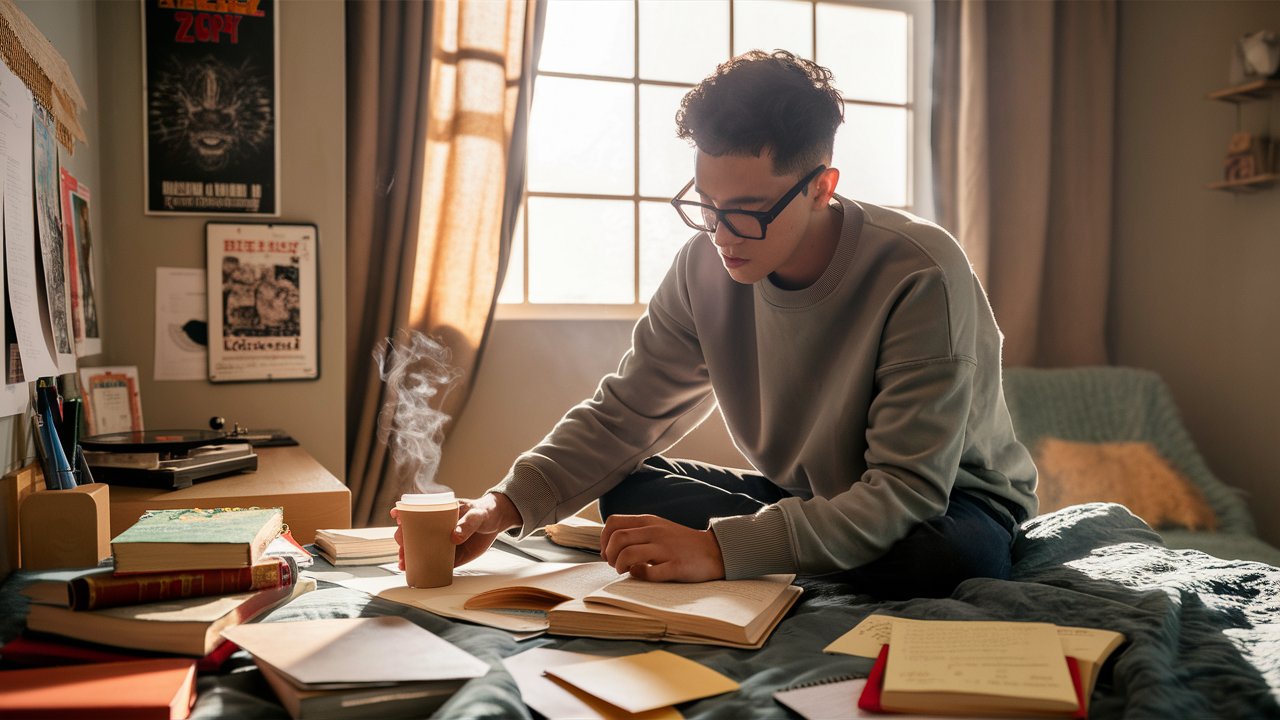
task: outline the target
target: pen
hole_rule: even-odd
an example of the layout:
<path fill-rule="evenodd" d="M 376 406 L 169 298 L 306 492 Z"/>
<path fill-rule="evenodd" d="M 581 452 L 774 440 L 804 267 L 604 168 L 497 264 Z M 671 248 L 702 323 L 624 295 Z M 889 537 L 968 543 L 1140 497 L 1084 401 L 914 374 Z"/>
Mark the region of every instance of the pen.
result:
<path fill-rule="evenodd" d="M 83 401 L 79 398 L 67 398 L 62 401 L 62 424 L 58 429 L 64 452 L 75 470 L 79 470 L 75 466 L 75 459 L 78 453 L 80 424 L 82 415 Z"/>
<path fill-rule="evenodd" d="M 46 394 L 37 394 L 37 408 L 39 415 L 39 432 L 44 442 L 46 474 L 46 486 L 51 489 L 71 489 L 75 487 L 74 475 L 57 433 L 53 406 Z"/>
<path fill-rule="evenodd" d="M 50 456 L 47 450 L 47 440 L 44 430 L 44 424 L 40 410 L 38 408 L 31 413 L 31 422 L 33 439 L 44 480 L 46 489 L 51 490 L 60 489 L 57 478 L 49 461 Z M 38 395 L 37 400 L 38 407 L 41 403 Z"/>

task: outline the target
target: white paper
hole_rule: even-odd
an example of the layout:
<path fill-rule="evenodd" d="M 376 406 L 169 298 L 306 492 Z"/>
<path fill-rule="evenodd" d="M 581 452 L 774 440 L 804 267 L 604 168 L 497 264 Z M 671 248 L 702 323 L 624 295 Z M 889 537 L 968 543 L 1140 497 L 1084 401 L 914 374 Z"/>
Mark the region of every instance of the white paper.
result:
<path fill-rule="evenodd" d="M 9 302 L 19 345 L 24 381 L 34 381 L 39 377 L 59 374 L 52 344 L 52 332 L 42 325 L 40 289 L 37 280 L 33 186 L 32 94 L 25 84 L 0 62 L 0 147 L 4 160 L 4 228 Z"/>
<path fill-rule="evenodd" d="M 155 360 L 154 379 L 158 381 L 203 380 L 208 377 L 206 271 L 202 268 L 182 268 L 156 267 L 155 323 Z M 201 332 L 206 339 L 206 345 L 196 342 Z"/>
<path fill-rule="evenodd" d="M 332 685 L 469 679 L 485 675 L 489 669 L 488 664 L 406 619 L 397 615 L 360 618 L 313 619 L 284 623 L 251 623 L 222 630 L 222 635 L 256 657 L 311 689 Z"/>

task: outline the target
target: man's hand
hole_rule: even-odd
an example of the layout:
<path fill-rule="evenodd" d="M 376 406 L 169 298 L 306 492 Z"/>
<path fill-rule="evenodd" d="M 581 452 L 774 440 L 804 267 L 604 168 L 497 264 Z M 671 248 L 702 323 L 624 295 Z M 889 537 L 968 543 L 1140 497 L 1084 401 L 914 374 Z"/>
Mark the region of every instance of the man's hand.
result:
<path fill-rule="evenodd" d="M 724 578 L 724 562 L 718 543 L 711 530 L 695 530 L 653 515 L 614 515 L 607 518 L 601 539 L 602 557 L 620 573 L 629 571 L 637 579 L 662 582 L 699 582 Z"/>
<path fill-rule="evenodd" d="M 522 516 L 507 496 L 500 493 L 487 493 L 477 500 L 459 500 L 459 519 L 450 539 L 456 546 L 454 567 L 460 566 L 477 558 L 490 547 L 498 533 L 523 524 Z M 394 536 L 399 546 L 399 569 L 405 570 L 402 531 L 398 526 Z M 390 515 L 400 524 L 398 511 L 393 508 Z"/>

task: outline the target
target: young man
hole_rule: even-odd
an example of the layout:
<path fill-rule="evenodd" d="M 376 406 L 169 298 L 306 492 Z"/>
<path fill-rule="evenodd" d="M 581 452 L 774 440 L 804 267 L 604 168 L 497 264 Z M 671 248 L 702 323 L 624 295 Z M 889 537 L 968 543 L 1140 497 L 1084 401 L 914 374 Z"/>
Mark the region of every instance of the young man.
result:
<path fill-rule="evenodd" d="M 1036 471 L 1027 451 L 1015 438 L 1001 388 L 1000 335 L 984 293 L 959 246 L 944 230 L 917 217 L 834 195 L 840 171 L 829 166 L 842 106 L 827 70 L 787 52 L 754 52 L 732 59 L 686 95 L 676 119 L 680 135 L 697 145 L 695 176 L 672 202 L 687 224 L 702 231 L 685 245 L 634 330 L 632 345 L 616 373 L 603 378 L 594 397 L 571 409 L 539 445 L 518 458 L 506 478 L 481 498 L 467 503 L 454 535 L 460 565 L 476 557 L 504 530 L 533 531 L 598 499 L 606 522 L 601 553 L 619 572 L 654 581 L 698 581 L 775 573 L 830 574 L 882 597 L 945 596 L 967 577 L 1009 577 L 1010 549 L 1018 524 L 1036 512 Z M 735 443 L 755 470 L 731 470 L 658 456 L 709 415 L 718 404 Z"/>

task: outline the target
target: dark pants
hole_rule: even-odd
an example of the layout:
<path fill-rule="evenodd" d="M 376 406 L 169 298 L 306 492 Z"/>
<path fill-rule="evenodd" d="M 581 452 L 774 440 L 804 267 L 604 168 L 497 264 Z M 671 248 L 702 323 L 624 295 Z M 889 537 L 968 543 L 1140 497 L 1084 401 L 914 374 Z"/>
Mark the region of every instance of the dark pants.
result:
<path fill-rule="evenodd" d="M 1011 564 L 1011 548 L 1017 525 L 971 491 L 957 490 L 952 493 L 946 513 L 918 525 L 880 557 L 869 564 L 823 577 L 854 585 L 858 591 L 888 599 L 949 596 L 961 581 L 976 577 L 1009 579 Z M 686 460 L 673 460 L 654 455 L 598 501 L 603 518 L 615 514 L 653 514 L 695 529 L 707 529 L 711 518 L 753 514 L 764 507 L 791 495 L 755 472 L 729 469 Z"/>

